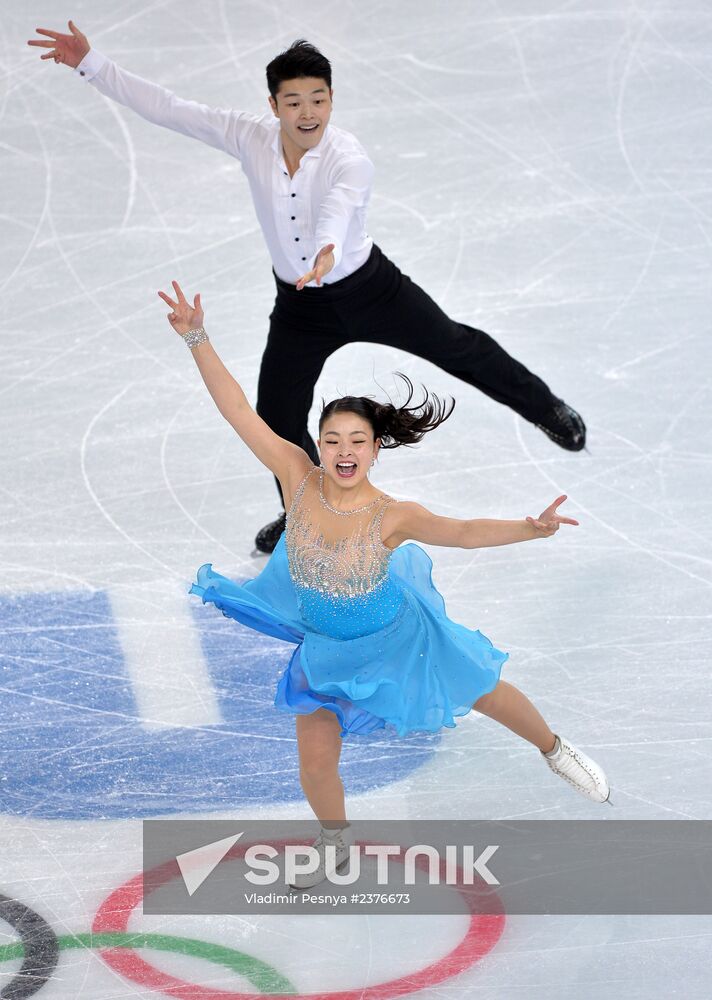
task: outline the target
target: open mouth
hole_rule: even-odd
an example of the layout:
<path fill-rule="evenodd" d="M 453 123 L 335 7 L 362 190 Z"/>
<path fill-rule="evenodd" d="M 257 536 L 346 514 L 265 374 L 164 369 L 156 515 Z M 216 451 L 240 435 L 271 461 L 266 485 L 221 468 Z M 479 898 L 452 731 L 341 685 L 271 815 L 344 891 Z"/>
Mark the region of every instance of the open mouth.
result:
<path fill-rule="evenodd" d="M 341 478 L 352 478 L 355 474 L 357 467 L 356 463 L 344 462 L 339 462 L 336 466 L 337 475 Z"/>
<path fill-rule="evenodd" d="M 319 127 L 318 123 L 308 126 L 302 125 L 298 126 L 299 131 L 304 132 L 302 133 L 308 134 L 316 131 Z"/>

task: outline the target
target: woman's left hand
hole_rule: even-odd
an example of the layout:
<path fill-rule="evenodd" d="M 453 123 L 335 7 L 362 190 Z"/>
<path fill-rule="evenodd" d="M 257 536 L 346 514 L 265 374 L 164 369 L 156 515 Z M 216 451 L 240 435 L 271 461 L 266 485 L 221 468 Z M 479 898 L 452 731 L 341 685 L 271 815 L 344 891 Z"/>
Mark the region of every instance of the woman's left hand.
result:
<path fill-rule="evenodd" d="M 544 510 L 537 520 L 529 516 L 525 519 L 535 529 L 538 536 L 545 537 L 550 536 L 556 532 L 561 524 L 568 524 L 576 526 L 580 523 L 572 518 L 562 517 L 557 514 L 557 510 L 562 503 L 567 499 L 567 495 L 561 495 Z"/>
<path fill-rule="evenodd" d="M 192 329 L 198 329 L 203 325 L 204 315 L 200 300 L 200 294 L 195 294 L 193 306 L 186 299 L 177 281 L 171 281 L 177 298 L 177 302 L 160 290 L 158 294 L 171 308 L 172 312 L 167 315 L 168 320 L 175 331 L 183 337 Z"/>

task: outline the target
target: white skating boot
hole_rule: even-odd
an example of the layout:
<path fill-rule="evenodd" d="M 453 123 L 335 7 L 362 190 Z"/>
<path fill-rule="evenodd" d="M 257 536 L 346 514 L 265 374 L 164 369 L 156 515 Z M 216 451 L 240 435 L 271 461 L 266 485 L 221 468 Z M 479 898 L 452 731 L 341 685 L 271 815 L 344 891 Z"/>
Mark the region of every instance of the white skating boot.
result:
<path fill-rule="evenodd" d="M 327 879 L 326 856 L 326 845 L 333 845 L 335 849 L 335 870 L 340 874 L 348 868 L 349 854 L 349 849 L 353 841 L 353 837 L 348 827 L 332 830 L 321 827 L 319 835 L 312 845 L 319 853 L 319 865 L 314 872 L 306 874 L 298 874 L 290 884 L 293 888 L 300 889 L 310 888 Z"/>
<path fill-rule="evenodd" d="M 599 765 L 564 739 L 556 736 L 556 743 L 553 749 L 548 753 L 541 752 L 551 770 L 561 777 L 580 793 L 593 801 L 601 803 L 609 801 L 610 789 L 605 774 Z"/>

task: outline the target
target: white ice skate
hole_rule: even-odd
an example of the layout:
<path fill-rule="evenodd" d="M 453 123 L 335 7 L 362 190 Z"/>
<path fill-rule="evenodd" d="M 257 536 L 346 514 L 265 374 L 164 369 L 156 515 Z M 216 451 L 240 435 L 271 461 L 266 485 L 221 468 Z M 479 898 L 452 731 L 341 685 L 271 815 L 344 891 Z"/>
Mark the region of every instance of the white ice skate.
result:
<path fill-rule="evenodd" d="M 557 737 L 555 746 L 551 752 L 542 754 L 549 767 L 553 772 L 561 777 L 580 793 L 593 801 L 601 803 L 609 801 L 610 789 L 604 772 L 593 760 L 574 747 L 564 739 Z"/>
<path fill-rule="evenodd" d="M 348 868 L 349 850 L 352 841 L 352 837 L 348 828 L 328 832 L 321 828 L 319 835 L 312 845 L 319 853 L 319 865 L 314 872 L 306 874 L 298 874 L 290 884 L 293 888 L 300 889 L 310 888 L 327 879 L 326 856 L 326 845 L 333 845 L 335 849 L 335 869 L 340 875 Z"/>

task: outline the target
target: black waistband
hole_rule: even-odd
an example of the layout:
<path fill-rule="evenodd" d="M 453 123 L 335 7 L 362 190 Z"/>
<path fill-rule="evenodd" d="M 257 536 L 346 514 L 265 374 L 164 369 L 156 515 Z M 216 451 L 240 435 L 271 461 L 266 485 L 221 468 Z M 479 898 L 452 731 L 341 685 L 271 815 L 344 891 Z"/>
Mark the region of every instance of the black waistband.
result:
<path fill-rule="evenodd" d="M 370 278 L 378 268 L 383 256 L 379 248 L 374 244 L 366 261 L 358 269 L 347 276 L 334 282 L 326 282 L 320 286 L 308 286 L 297 292 L 296 285 L 282 280 L 273 272 L 279 294 L 297 295 L 304 298 L 319 297 L 325 300 L 339 297 L 343 294 L 350 293 Z"/>

